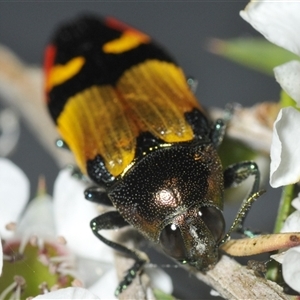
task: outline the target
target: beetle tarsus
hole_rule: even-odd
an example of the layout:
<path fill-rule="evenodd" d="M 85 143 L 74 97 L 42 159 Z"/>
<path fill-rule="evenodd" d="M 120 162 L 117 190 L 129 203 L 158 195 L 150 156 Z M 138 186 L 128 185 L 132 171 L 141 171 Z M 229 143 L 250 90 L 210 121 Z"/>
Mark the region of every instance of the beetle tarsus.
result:
<path fill-rule="evenodd" d="M 250 194 L 250 196 L 244 200 L 236 216 L 234 221 L 229 230 L 220 243 L 220 245 L 228 241 L 232 232 L 237 232 L 241 233 L 245 235 L 251 236 L 250 232 L 252 232 L 245 228 L 244 229 L 243 223 L 246 217 L 248 212 L 250 209 L 252 205 L 264 192 L 266 191 L 263 190 Z"/>
<path fill-rule="evenodd" d="M 256 163 L 252 161 L 246 161 L 234 164 L 227 167 L 224 172 L 224 188 L 236 187 L 240 184 L 250 176 L 254 176 L 254 181 L 250 192 L 248 197 L 243 201 L 234 221 L 229 230 L 225 236 L 219 244 L 222 244 L 229 240 L 232 232 L 236 232 L 241 233 L 249 237 L 253 236 L 255 233 L 244 227 L 244 222 L 250 209 L 252 205 L 265 191 L 263 190 L 259 191 L 260 173 L 258 167 Z"/>
<path fill-rule="evenodd" d="M 129 269 L 128 269 L 124 278 L 119 284 L 115 292 L 115 295 L 116 297 L 126 289 L 132 282 L 136 276 L 139 271 L 142 270 L 142 269 L 146 262 L 146 260 L 140 259 L 135 262 L 135 264 Z"/>

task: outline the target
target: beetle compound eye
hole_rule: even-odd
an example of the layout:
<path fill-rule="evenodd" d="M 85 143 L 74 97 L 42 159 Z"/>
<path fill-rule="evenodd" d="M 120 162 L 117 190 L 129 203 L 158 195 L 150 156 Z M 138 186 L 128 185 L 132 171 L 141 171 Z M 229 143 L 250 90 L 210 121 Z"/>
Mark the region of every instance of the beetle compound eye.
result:
<path fill-rule="evenodd" d="M 223 214 L 219 209 L 212 207 L 202 207 L 199 212 L 199 216 L 201 217 L 205 224 L 211 232 L 216 241 L 217 242 L 221 240 L 224 235 L 225 231 L 225 221 L 223 215 Z"/>
<path fill-rule="evenodd" d="M 160 237 L 160 242 L 162 246 L 164 251 L 169 255 L 178 260 L 186 258 L 184 243 L 179 227 L 178 227 L 174 224 L 168 224 L 162 231 Z"/>

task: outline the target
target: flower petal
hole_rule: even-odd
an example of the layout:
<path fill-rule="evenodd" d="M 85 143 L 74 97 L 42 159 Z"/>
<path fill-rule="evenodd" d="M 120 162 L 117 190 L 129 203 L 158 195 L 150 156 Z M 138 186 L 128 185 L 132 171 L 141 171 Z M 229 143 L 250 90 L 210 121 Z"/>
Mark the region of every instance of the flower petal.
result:
<path fill-rule="evenodd" d="M 146 268 L 146 271 L 150 278 L 152 286 L 155 288 L 160 290 L 167 294 L 172 294 L 173 292 L 173 285 L 171 277 L 163 270 L 159 268 Z"/>
<path fill-rule="evenodd" d="M 300 56 L 300 41 L 299 37 L 300 27 L 300 20 L 299 16 L 300 6 L 300 1 L 289 2 L 280 0 L 274 0 L 272 1 L 266 0 L 260 1 L 252 1 L 246 6 L 245 10 L 240 12 L 242 18 L 249 23 L 267 39 L 273 43 L 286 49 Z"/>
<path fill-rule="evenodd" d="M 25 236 L 35 235 L 42 238 L 46 238 L 55 239 L 55 230 L 53 214 L 53 203 L 51 197 L 48 195 L 42 195 L 37 197 L 31 201 L 26 209 L 24 214 L 21 218 L 17 226 L 16 234 L 22 236 L 27 235 Z"/>
<path fill-rule="evenodd" d="M 293 199 L 291 205 L 292 203 L 292 205 L 296 210 L 300 211 L 300 193 L 299 193 L 297 198 Z"/>
<path fill-rule="evenodd" d="M 114 267 L 112 269 L 105 273 L 106 274 L 100 278 L 97 282 L 88 288 L 89 290 L 102 299 L 117 299 L 114 295 L 116 289 L 119 283 L 117 277 L 116 271 Z"/>
<path fill-rule="evenodd" d="M 107 262 L 113 262 L 112 250 L 106 245 L 97 239 L 93 234 L 89 224 L 92 219 L 99 215 L 99 212 L 97 212 L 96 205 L 85 200 L 84 195 L 84 191 L 87 187 L 85 183 L 75 178 L 71 174 L 71 170 L 65 169 L 59 173 L 54 186 L 54 213 L 55 223 L 57 227 L 57 233 L 65 237 L 70 248 L 78 255 L 89 258 Z M 105 233 L 103 235 L 108 236 Z"/>
<path fill-rule="evenodd" d="M 112 268 L 104 274 L 100 279 L 91 286 L 90 285 L 88 289 L 96 295 L 102 299 L 116 299 L 114 295 L 115 290 L 119 284 L 115 268 Z M 172 294 L 173 290 L 173 285 L 171 277 L 163 270 L 159 268 L 151 268 L 146 266 L 145 271 L 150 278 L 151 284 L 154 288 L 161 290 L 167 294 Z"/>
<path fill-rule="evenodd" d="M 289 215 L 289 216 L 286 220 L 280 232 L 282 233 L 287 232 L 300 232 L 300 211 L 296 211 Z"/>
<path fill-rule="evenodd" d="M 29 187 L 30 187 L 28 179 L 23 171 L 10 161 L 4 158 L 0 158 L 0 221 L 0 233 L 1 237 L 5 239 L 11 237 L 13 233 L 4 228 L 6 225 L 12 222 L 17 222 L 29 198 L 29 194 L 30 192 Z"/>
<path fill-rule="evenodd" d="M 283 252 L 282 252 L 275 254 L 271 255 L 270 257 L 276 261 L 281 264 L 283 263 L 283 261 L 286 251 Z"/>
<path fill-rule="evenodd" d="M 295 247 L 286 251 L 283 261 L 282 266 L 283 277 L 286 283 L 293 289 L 298 292 L 300 292 L 300 247 Z"/>
<path fill-rule="evenodd" d="M 84 285 L 84 286 L 89 288 L 90 291 L 89 287 L 95 284 L 98 280 L 102 279 L 109 270 L 114 269 L 114 265 L 111 263 L 107 263 L 86 258 L 87 257 L 77 256 L 76 259 L 76 264 L 78 276 Z M 100 295 L 95 292 L 95 295 L 99 296 Z"/>
<path fill-rule="evenodd" d="M 271 187 L 277 187 L 298 182 L 300 179 L 300 157 L 299 153 L 300 145 L 300 112 L 290 106 L 282 109 L 279 113 L 277 119 L 274 124 L 273 136 L 270 153 L 271 157 L 270 180 Z"/>
<path fill-rule="evenodd" d="M 99 299 L 99 298 L 89 291 L 85 289 L 76 287 L 71 287 L 63 289 L 62 289 L 52 292 L 43 295 L 39 295 L 39 296 L 33 298 L 33 300 L 40 299 Z"/>
<path fill-rule="evenodd" d="M 284 91 L 293 99 L 297 102 L 297 106 L 300 107 L 300 62 L 298 61 L 291 61 L 289 62 L 275 68 L 274 67 L 274 71 L 275 77 L 278 82 Z"/>

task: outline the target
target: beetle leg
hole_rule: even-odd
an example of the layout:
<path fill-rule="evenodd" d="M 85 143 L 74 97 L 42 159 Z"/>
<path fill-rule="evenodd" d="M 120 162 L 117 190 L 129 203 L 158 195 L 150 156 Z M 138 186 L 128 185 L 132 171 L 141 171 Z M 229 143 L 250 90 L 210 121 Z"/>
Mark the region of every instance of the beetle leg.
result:
<path fill-rule="evenodd" d="M 231 187 L 235 187 L 245 180 L 250 176 L 254 176 L 254 182 L 252 188 L 248 197 L 243 201 L 234 221 L 228 232 L 225 236 L 221 242 L 222 243 L 226 242 L 230 238 L 230 234 L 234 231 L 242 233 L 248 236 L 253 236 L 253 233 L 248 230 L 244 228 L 243 224 L 248 213 L 252 205 L 257 199 L 265 191 L 259 191 L 260 173 L 258 167 L 256 163 L 251 161 L 242 162 L 228 166 L 224 172 L 224 185 L 225 189 Z"/>
<path fill-rule="evenodd" d="M 106 189 L 104 186 L 98 185 L 97 186 L 93 186 L 88 188 L 84 191 L 84 195 L 86 200 L 100 204 L 109 206 L 113 206 L 113 205 L 110 199 L 107 194 Z"/>
<path fill-rule="evenodd" d="M 222 143 L 225 134 L 226 128 L 226 124 L 224 120 L 222 119 L 217 119 L 215 123 L 211 134 L 211 138 L 212 142 L 216 148 Z"/>
<path fill-rule="evenodd" d="M 115 250 L 125 254 L 126 255 L 135 260 L 134 265 L 129 269 L 128 269 L 126 274 L 123 279 L 119 284 L 115 292 L 116 297 L 117 296 L 130 285 L 133 280 L 144 265 L 148 260 L 147 256 L 142 257 L 142 254 L 136 251 L 130 249 L 122 245 L 108 240 L 99 233 L 100 230 L 105 229 L 112 229 L 121 228 L 125 226 L 129 225 L 120 214 L 116 211 L 112 211 L 101 215 L 93 219 L 90 223 L 91 228 L 95 236 L 107 245 L 111 247 Z"/>
<path fill-rule="evenodd" d="M 226 242 L 230 239 L 231 233 L 235 231 L 243 234 L 247 236 L 248 237 L 252 237 L 259 233 L 257 233 L 252 232 L 248 229 L 243 227 L 243 223 L 246 217 L 246 216 L 252 205 L 252 204 L 266 191 L 262 190 L 249 195 L 249 197 L 244 200 L 234 220 L 234 221 L 229 230 L 221 241 L 219 245 L 220 245 Z"/>
<path fill-rule="evenodd" d="M 225 189 L 238 186 L 240 184 L 250 176 L 254 176 L 254 182 L 251 190 L 250 195 L 258 191 L 259 187 L 260 179 L 260 173 L 258 167 L 256 163 L 252 161 L 243 161 L 245 162 L 241 162 L 234 164 L 233 164 L 227 167 L 224 172 L 224 187 Z"/>
<path fill-rule="evenodd" d="M 224 111 L 224 114 L 223 118 L 219 119 L 218 118 L 214 124 L 211 135 L 211 139 L 216 148 L 221 144 L 224 138 L 226 130 L 227 125 L 231 119 L 233 115 L 236 104 L 227 104 Z"/>

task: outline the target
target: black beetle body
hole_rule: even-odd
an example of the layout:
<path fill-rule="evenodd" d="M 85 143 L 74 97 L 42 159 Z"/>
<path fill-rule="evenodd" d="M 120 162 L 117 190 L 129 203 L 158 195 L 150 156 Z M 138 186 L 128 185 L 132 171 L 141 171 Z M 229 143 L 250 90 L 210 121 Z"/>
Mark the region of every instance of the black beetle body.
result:
<path fill-rule="evenodd" d="M 66 145 L 74 154 L 81 172 L 89 176 L 97 185 L 86 190 L 85 198 L 100 204 L 114 206 L 117 210 L 104 213 L 90 222 L 93 233 L 107 245 L 135 259 L 135 264 L 130 268 L 115 292 L 120 294 L 131 282 L 148 260 L 138 252 L 104 238 L 98 231 L 105 229 L 113 229 L 131 225 L 151 241 L 161 245 L 164 251 L 175 259 L 204 271 L 214 266 L 219 260 L 219 246 L 227 240 L 231 231 L 236 230 L 243 231 L 243 221 L 259 186 L 259 170 L 254 162 L 244 162 L 230 166 L 224 172 L 217 151 L 225 133 L 225 122 L 218 120 L 213 124 L 191 91 L 194 85 L 189 86 L 183 72 L 169 55 L 146 35 L 111 18 L 103 20 L 92 17 L 83 17 L 59 29 L 46 51 L 45 65 L 46 81 L 45 86 L 49 110 Z M 224 189 L 240 183 L 252 174 L 255 179 L 249 198 L 245 200 L 229 232 L 225 236 L 225 224 L 222 212 Z"/>

